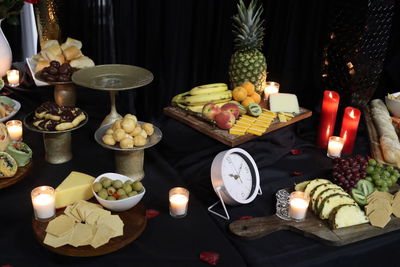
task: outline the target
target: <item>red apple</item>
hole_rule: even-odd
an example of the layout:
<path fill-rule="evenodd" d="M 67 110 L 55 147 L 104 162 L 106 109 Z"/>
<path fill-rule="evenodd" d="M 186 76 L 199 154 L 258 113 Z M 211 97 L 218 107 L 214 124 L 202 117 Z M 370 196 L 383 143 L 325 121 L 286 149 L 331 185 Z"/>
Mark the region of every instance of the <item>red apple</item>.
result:
<path fill-rule="evenodd" d="M 223 111 L 221 112 L 215 116 L 215 120 L 217 124 L 218 127 L 222 129 L 229 129 L 234 125 L 236 120 L 234 115 L 229 111 Z"/>
<path fill-rule="evenodd" d="M 239 117 L 240 113 L 240 109 L 238 105 L 234 103 L 230 102 L 225 104 L 221 107 L 221 111 L 228 111 L 232 113 L 234 116 L 236 120 Z"/>
<path fill-rule="evenodd" d="M 202 111 L 203 116 L 211 120 L 214 120 L 215 116 L 221 112 L 221 108 L 217 105 L 213 103 L 208 103 L 204 105 Z"/>

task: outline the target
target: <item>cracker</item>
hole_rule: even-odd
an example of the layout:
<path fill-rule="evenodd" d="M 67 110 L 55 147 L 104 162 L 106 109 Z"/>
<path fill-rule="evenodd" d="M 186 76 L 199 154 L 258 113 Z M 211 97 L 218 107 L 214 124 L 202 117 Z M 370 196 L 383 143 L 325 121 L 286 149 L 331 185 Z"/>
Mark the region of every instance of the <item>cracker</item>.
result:
<path fill-rule="evenodd" d="M 392 206 L 392 213 L 398 218 L 400 218 L 400 202 L 395 202 Z"/>
<path fill-rule="evenodd" d="M 367 196 L 367 198 L 368 202 L 372 200 L 373 199 L 381 198 L 386 199 L 389 201 L 392 201 L 393 197 L 393 195 L 387 192 L 376 191 L 371 194 Z"/>
<path fill-rule="evenodd" d="M 104 224 L 102 224 L 98 226 L 95 234 L 93 238 L 90 243 L 91 246 L 95 248 L 99 247 L 109 242 L 110 238 L 112 238 L 115 234 L 114 230 L 108 226 Z"/>
<path fill-rule="evenodd" d="M 64 245 L 68 244 L 71 238 L 73 231 L 73 229 L 71 229 L 71 231 L 67 233 L 60 237 L 55 236 L 51 234 L 47 233 L 43 242 L 44 242 L 44 244 L 57 248 Z"/>
<path fill-rule="evenodd" d="M 74 228 L 75 224 L 75 220 L 72 218 L 66 215 L 61 215 L 57 217 L 50 221 L 46 228 L 46 232 L 53 235 L 57 237 L 60 237 L 71 231 Z"/>
<path fill-rule="evenodd" d="M 92 211 L 86 219 L 86 223 L 92 225 L 96 225 L 98 220 L 100 216 L 107 215 L 111 215 L 111 212 L 107 210 L 101 209 L 94 209 L 96 210 L 92 210 Z"/>
<path fill-rule="evenodd" d="M 384 228 L 389 222 L 391 218 L 386 211 L 382 210 L 374 210 L 369 216 L 369 218 L 371 225 L 382 228 Z"/>
<path fill-rule="evenodd" d="M 74 228 L 71 238 L 68 244 L 69 244 L 76 247 L 90 244 L 91 241 L 93 237 L 94 228 L 90 225 L 81 223 L 77 223 Z"/>
<path fill-rule="evenodd" d="M 108 226 L 112 229 L 113 229 L 115 233 L 114 234 L 112 237 L 115 237 L 123 235 L 123 228 L 124 224 L 123 222 L 118 215 L 102 215 L 104 216 L 100 216 L 97 222 L 97 224 L 98 226 L 102 224 L 104 224 Z"/>

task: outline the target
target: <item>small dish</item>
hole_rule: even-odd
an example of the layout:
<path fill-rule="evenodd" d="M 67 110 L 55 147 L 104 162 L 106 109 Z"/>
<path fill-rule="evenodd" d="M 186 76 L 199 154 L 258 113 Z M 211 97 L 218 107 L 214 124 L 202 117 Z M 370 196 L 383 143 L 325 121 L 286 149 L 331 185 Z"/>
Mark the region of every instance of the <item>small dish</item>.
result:
<path fill-rule="evenodd" d="M 400 118 L 400 100 L 395 99 L 391 99 L 387 96 L 385 96 L 385 102 L 388 109 L 392 116 L 394 116 Z M 400 92 L 390 94 L 396 97 L 400 96 Z"/>
<path fill-rule="evenodd" d="M 14 104 L 15 104 L 13 108 L 13 111 L 8 115 L 2 118 L 0 118 L 0 122 L 2 122 L 6 121 L 10 119 L 18 112 L 21 107 L 21 104 L 17 101 L 13 99 Z"/>
<path fill-rule="evenodd" d="M 119 212 L 128 210 L 137 205 L 143 197 L 145 193 L 145 189 L 143 186 L 143 190 L 138 194 L 134 196 L 128 197 L 124 199 L 118 200 L 106 200 L 99 197 L 96 192 L 92 191 L 95 197 L 100 204 L 105 208 L 112 211 Z M 120 174 L 114 173 L 106 173 L 99 175 L 92 183 L 99 182 L 102 177 L 106 177 L 112 180 L 119 180 L 123 182 L 130 180 L 133 182 L 137 181 L 136 180 Z"/>

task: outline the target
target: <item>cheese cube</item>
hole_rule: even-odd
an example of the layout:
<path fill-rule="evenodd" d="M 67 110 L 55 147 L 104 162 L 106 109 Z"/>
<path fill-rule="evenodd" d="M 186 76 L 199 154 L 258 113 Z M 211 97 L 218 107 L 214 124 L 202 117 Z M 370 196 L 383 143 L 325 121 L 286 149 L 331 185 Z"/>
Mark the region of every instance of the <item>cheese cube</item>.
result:
<path fill-rule="evenodd" d="M 56 208 L 59 208 L 67 206 L 79 200 L 87 200 L 93 197 L 92 184 L 95 178 L 89 175 L 83 173 L 72 171 L 64 180 L 55 190 L 55 202 Z"/>
<path fill-rule="evenodd" d="M 300 112 L 299 107 L 297 96 L 293 94 L 282 93 L 278 93 L 276 94 L 271 94 L 269 97 L 270 106 L 270 110 L 274 112 L 293 112 L 298 113 Z"/>

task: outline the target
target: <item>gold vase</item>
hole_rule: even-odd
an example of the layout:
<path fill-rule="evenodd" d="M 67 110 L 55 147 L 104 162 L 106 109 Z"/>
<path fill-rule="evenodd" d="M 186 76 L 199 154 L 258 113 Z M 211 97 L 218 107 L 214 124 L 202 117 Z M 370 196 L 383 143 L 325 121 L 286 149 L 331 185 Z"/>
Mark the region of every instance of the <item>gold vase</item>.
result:
<path fill-rule="evenodd" d="M 62 34 L 60 24 L 61 24 L 60 15 L 58 14 L 62 14 L 61 10 L 62 8 L 61 1 L 57 0 L 44 0 L 39 2 L 39 3 L 35 5 L 35 13 L 38 32 L 40 42 L 48 40 L 58 40 L 61 44 L 62 40 Z"/>

